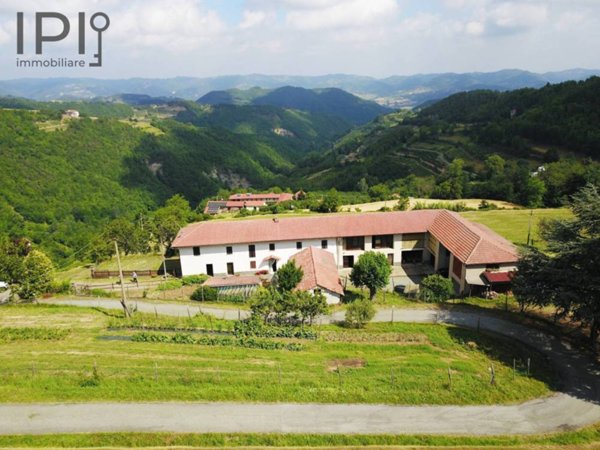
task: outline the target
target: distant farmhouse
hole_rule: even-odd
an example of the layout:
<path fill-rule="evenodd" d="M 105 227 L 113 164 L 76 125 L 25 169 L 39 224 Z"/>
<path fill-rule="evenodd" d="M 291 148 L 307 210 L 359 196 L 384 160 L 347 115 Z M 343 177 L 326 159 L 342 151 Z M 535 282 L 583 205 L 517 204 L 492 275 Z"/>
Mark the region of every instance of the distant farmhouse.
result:
<path fill-rule="evenodd" d="M 384 253 L 392 265 L 399 266 L 423 264 L 453 280 L 459 294 L 482 290 L 487 287 L 506 286 L 519 258 L 515 246 L 486 227 L 469 221 L 455 213 L 444 210 L 423 210 L 417 211 L 301 217 L 278 219 L 258 219 L 239 221 L 210 221 L 193 224 L 181 229 L 172 246 L 179 250 L 183 276 L 195 274 L 220 275 L 252 274 L 258 271 L 274 272 L 291 258 L 310 268 L 311 260 L 315 274 L 308 277 L 311 281 L 308 290 L 318 287 L 339 294 L 339 289 L 318 280 L 330 278 L 332 266 L 338 271 L 351 268 L 362 253 L 371 250 Z M 328 262 L 322 255 L 326 251 L 332 256 Z M 311 250 L 305 254 L 303 250 L 312 248 L 320 251 Z"/>
<path fill-rule="evenodd" d="M 236 212 L 245 209 L 253 211 L 269 205 L 276 204 L 287 201 L 295 200 L 295 194 L 283 193 L 278 194 L 274 193 L 261 193 L 257 194 L 249 193 L 244 193 L 242 194 L 232 194 L 227 201 L 222 200 L 214 201 L 208 201 L 204 211 L 207 214 L 218 214 L 222 212 Z"/>
<path fill-rule="evenodd" d="M 78 110 L 70 109 L 65 111 L 64 112 L 62 116 L 62 117 L 66 119 L 76 119 L 80 117 L 80 114 Z"/>

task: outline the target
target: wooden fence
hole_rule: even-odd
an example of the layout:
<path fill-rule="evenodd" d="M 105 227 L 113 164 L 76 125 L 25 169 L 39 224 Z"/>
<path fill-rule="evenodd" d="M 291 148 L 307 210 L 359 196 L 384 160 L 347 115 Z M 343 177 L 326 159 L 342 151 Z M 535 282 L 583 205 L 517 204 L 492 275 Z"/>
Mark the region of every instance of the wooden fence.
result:
<path fill-rule="evenodd" d="M 162 269 L 160 270 L 150 270 L 123 270 L 123 276 L 128 278 L 132 278 L 134 271 L 138 277 L 147 276 L 153 277 L 163 273 Z M 106 278 L 119 277 L 119 271 L 101 270 L 96 270 L 92 268 L 91 271 L 91 278 L 95 279 Z"/>

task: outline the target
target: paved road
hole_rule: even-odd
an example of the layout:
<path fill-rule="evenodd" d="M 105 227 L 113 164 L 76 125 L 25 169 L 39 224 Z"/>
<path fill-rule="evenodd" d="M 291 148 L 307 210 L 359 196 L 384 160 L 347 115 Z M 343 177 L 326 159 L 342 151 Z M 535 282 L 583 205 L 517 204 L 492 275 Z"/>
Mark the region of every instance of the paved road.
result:
<path fill-rule="evenodd" d="M 29 433 L 43 434 L 48 433 L 129 431 L 214 432 L 351 433 L 385 434 L 469 434 L 473 435 L 541 433 L 569 429 L 600 422 L 600 374 L 597 367 L 587 357 L 571 351 L 567 345 L 542 332 L 500 319 L 464 312 L 397 309 L 394 313 L 394 321 L 450 323 L 470 327 L 479 326 L 483 329 L 512 338 L 545 353 L 559 371 L 564 381 L 563 391 L 549 397 L 515 405 L 469 406 L 405 406 L 349 404 L 336 405 L 304 404 L 192 403 L 175 402 L 165 403 L 96 403 L 74 404 L 0 404 L 0 434 Z M 187 315 L 187 306 L 174 304 L 158 304 L 139 302 L 137 309 L 171 315 Z M 101 306 L 107 308 L 119 308 L 119 303 L 113 300 L 74 300 L 51 300 L 52 303 Z M 215 311 L 218 317 L 237 318 L 237 310 L 202 309 L 207 312 Z M 392 310 L 380 310 L 374 320 L 379 321 L 391 321 Z M 343 313 L 337 313 L 326 320 L 341 320 Z"/>

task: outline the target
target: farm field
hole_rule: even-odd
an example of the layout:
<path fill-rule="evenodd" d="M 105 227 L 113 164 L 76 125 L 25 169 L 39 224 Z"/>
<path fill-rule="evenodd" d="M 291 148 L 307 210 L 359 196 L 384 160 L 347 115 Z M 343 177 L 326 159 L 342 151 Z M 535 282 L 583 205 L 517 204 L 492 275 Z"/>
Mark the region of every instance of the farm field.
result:
<path fill-rule="evenodd" d="M 449 200 L 418 198 L 411 197 L 409 200 L 411 209 L 414 208 L 417 203 L 422 204 L 429 205 L 442 202 L 442 203 L 455 204 L 463 204 L 470 208 L 477 209 L 482 200 L 483 199 L 469 199 Z M 362 212 L 373 212 L 385 207 L 392 208 L 397 204 L 397 200 L 393 199 L 392 200 L 372 202 L 359 204 L 343 205 L 340 207 L 340 211 L 349 211 L 354 212 L 357 208 Z M 503 201 L 495 200 L 488 200 L 489 203 L 493 204 L 502 209 L 513 209 L 518 208 L 518 205 Z"/>
<path fill-rule="evenodd" d="M 493 230 L 513 243 L 522 245 L 526 244 L 530 217 L 532 217 L 531 235 L 536 246 L 543 246 L 539 234 L 539 228 L 540 222 L 544 220 L 569 218 L 573 216 L 570 210 L 565 208 L 558 208 L 556 209 L 512 210 L 470 211 L 459 213 L 466 219 L 481 223 Z"/>
<path fill-rule="evenodd" d="M 552 381 L 549 369 L 538 354 L 477 332 L 446 325 L 371 323 L 365 331 L 355 331 L 331 325 L 321 327 L 317 340 L 299 339 L 269 339 L 286 344 L 302 344 L 299 351 L 250 348 L 233 345 L 226 346 L 156 342 L 131 342 L 129 337 L 140 332 L 139 327 L 142 323 L 153 329 L 145 332 L 171 336 L 170 329 L 179 328 L 185 336 L 202 337 L 198 329 L 226 332 L 233 324 L 204 316 L 189 318 L 166 318 L 137 314 L 133 322 L 125 322 L 116 312 L 61 306 L 29 305 L 0 308 L 0 367 L 0 397 L 6 402 L 61 402 L 101 400 L 127 401 L 193 400 L 262 402 L 386 403 L 393 404 L 489 404 L 519 402 L 549 394 Z M 528 378 L 522 362 L 532 357 L 532 374 Z M 496 385 L 490 385 L 489 370 L 492 364 L 496 374 Z M 513 358 L 518 366 L 513 374 Z M 450 387 L 448 370 L 452 378 Z"/>

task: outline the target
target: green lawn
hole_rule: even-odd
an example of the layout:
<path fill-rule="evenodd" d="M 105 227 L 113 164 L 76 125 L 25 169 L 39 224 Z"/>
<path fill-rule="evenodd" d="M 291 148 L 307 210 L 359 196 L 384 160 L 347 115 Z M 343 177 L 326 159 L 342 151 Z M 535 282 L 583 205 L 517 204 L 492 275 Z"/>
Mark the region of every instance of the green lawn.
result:
<path fill-rule="evenodd" d="M 121 339 L 137 331 L 107 328 L 119 321 L 117 313 L 62 306 L 31 305 L 0 307 L 0 326 L 15 328 L 67 328 L 71 330 L 67 337 L 53 341 L 39 339 L 39 334 L 23 332 L 22 339 L 4 341 L 0 348 L 0 398 L 8 402 L 114 400 L 150 401 L 171 400 L 331 402 L 336 403 L 354 402 L 404 404 L 486 404 L 518 402 L 549 394 L 550 370 L 540 356 L 519 346 L 455 327 L 440 325 L 384 323 L 372 324 L 364 331 L 354 331 L 332 326 L 323 326 L 318 341 L 303 340 L 303 351 L 267 350 L 185 344 L 134 342 Z M 144 317 L 149 325 L 156 326 L 155 321 L 171 321 L 157 326 L 172 327 L 174 319 Z M 531 356 L 533 370 L 531 378 L 525 375 L 522 362 Z M 489 382 L 490 361 L 496 370 L 497 384 L 493 387 Z M 193 326 L 208 328 L 205 317 Z M 513 378 L 513 357 L 518 360 L 518 369 Z M 448 368 L 452 372 L 452 387 L 448 382 Z M 209 325 L 217 330 L 219 321 Z"/>
<path fill-rule="evenodd" d="M 526 244 L 531 210 L 493 210 L 489 211 L 476 211 L 459 213 L 467 219 L 484 224 L 504 237 L 516 244 Z M 534 244 L 539 245 L 541 241 L 538 231 L 538 226 L 541 220 L 546 219 L 559 219 L 572 217 L 571 210 L 564 208 L 559 209 L 537 209 L 533 210 L 532 223 L 532 237 L 534 240 Z"/>
<path fill-rule="evenodd" d="M 0 447 L 5 448 L 103 448 L 204 448 L 299 448 L 307 450 L 311 448 L 345 450 L 359 448 L 414 449 L 425 450 L 437 448 L 468 449 L 492 448 L 497 449 L 514 448 L 522 450 L 567 450 L 598 449 L 600 444 L 600 426 L 592 426 L 581 430 L 541 435 L 517 436 L 482 436 L 374 435 L 327 435 L 305 434 L 223 434 L 214 433 L 198 434 L 174 433 L 91 433 L 87 434 L 29 435 L 0 436 Z"/>

